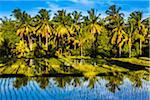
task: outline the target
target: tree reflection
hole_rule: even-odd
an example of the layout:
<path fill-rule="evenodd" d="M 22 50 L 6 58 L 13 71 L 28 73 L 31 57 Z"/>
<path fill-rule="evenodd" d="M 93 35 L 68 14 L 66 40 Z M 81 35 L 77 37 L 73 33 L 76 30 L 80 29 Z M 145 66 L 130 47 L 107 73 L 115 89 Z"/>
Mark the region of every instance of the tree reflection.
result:
<path fill-rule="evenodd" d="M 89 82 L 88 87 L 91 89 L 93 89 L 95 85 L 95 84 L 98 80 L 98 78 L 96 77 L 92 77 L 94 78 L 89 78 L 88 80 Z"/>
<path fill-rule="evenodd" d="M 117 91 L 121 91 L 120 90 L 119 86 L 123 84 L 123 75 L 118 73 L 118 75 L 113 75 L 115 76 L 111 75 L 113 76 L 106 76 L 103 78 L 109 82 L 106 84 L 106 86 L 108 89 L 110 91 L 114 93 Z"/>
<path fill-rule="evenodd" d="M 30 79 L 28 77 L 24 77 L 22 78 L 15 78 L 17 79 L 13 82 L 13 86 L 18 89 L 22 87 L 27 85 L 27 84 Z"/>
<path fill-rule="evenodd" d="M 47 77 L 37 77 L 39 78 L 34 78 L 35 80 L 39 85 L 41 89 L 45 89 L 49 84 L 49 78 Z"/>
<path fill-rule="evenodd" d="M 119 91 L 121 90 L 120 85 L 123 85 L 124 81 L 124 79 L 128 78 L 133 86 L 138 88 L 142 88 L 142 80 L 147 80 L 148 78 L 146 77 L 149 77 L 147 73 L 142 74 L 140 74 L 144 72 L 140 72 L 136 73 L 134 72 L 131 72 L 127 73 L 118 73 L 110 76 L 110 75 L 101 76 L 97 77 L 90 78 L 80 77 L 70 77 L 72 76 L 66 77 L 52 77 L 54 78 L 46 77 L 37 77 L 31 78 L 31 77 L 15 78 L 17 79 L 13 82 L 13 86 L 18 89 L 24 86 L 26 86 L 29 81 L 36 81 L 41 89 L 46 89 L 47 86 L 50 85 L 51 81 L 53 81 L 53 84 L 60 88 L 65 89 L 66 87 L 73 86 L 74 88 L 77 87 L 81 87 L 85 84 L 83 83 L 87 83 L 87 87 L 91 89 L 95 88 L 96 83 L 100 84 L 100 79 L 103 79 L 107 81 L 107 83 L 105 85 L 108 90 L 113 93 L 117 92 L 115 91 Z"/>
<path fill-rule="evenodd" d="M 62 77 L 64 78 L 60 77 L 56 77 L 58 78 L 54 78 L 54 80 L 58 87 L 64 88 L 65 87 L 68 85 L 75 87 L 81 86 L 82 81 L 81 80 L 80 81 L 81 77 Z"/>
<path fill-rule="evenodd" d="M 144 71 L 139 71 L 137 72 L 129 72 L 127 75 L 128 78 L 131 82 L 133 86 L 138 88 L 142 88 L 142 80 L 147 80 L 148 81 L 149 80 L 149 76 L 148 72 Z"/>

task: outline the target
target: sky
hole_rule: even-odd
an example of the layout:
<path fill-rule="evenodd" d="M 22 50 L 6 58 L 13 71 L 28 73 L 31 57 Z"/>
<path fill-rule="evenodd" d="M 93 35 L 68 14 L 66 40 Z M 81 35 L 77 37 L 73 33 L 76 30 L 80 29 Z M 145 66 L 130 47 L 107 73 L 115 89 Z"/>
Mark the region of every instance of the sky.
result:
<path fill-rule="evenodd" d="M 77 11 L 81 11 L 83 15 L 85 15 L 87 14 L 87 10 L 89 10 L 92 8 L 94 8 L 98 14 L 100 13 L 102 18 L 104 18 L 106 16 L 105 12 L 109 7 L 110 6 L 114 4 L 118 7 L 120 7 L 122 8 L 121 11 L 122 12 L 125 14 L 125 18 L 127 18 L 131 12 L 140 10 L 141 11 L 143 12 L 143 18 L 145 18 L 150 17 L 150 12 L 149 14 L 150 8 L 149 6 L 150 4 L 149 0 L 0 0 L 0 18 L 4 17 L 5 16 L 9 18 L 13 18 L 10 16 L 12 11 L 17 8 L 19 8 L 24 11 L 25 11 L 30 14 L 30 15 L 35 16 L 41 8 L 48 9 L 46 10 L 51 10 L 51 16 L 58 10 L 64 9 L 68 12 L 71 12 L 75 10 Z"/>

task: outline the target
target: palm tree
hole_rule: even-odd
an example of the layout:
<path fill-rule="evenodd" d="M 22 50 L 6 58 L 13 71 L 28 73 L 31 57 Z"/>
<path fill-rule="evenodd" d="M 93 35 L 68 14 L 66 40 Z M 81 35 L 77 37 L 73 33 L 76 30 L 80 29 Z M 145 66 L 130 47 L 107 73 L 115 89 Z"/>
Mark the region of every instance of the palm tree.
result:
<path fill-rule="evenodd" d="M 28 37 L 28 39 L 30 50 L 32 50 L 32 38 L 30 37 L 34 31 L 34 27 L 32 27 L 31 23 L 32 19 L 30 15 L 28 15 L 24 10 L 22 13 L 20 9 L 15 9 L 13 12 L 14 17 L 18 20 L 18 24 L 17 35 L 21 37 L 22 40 L 26 38 L 23 37 L 26 36 Z"/>
<path fill-rule="evenodd" d="M 82 17 L 81 12 L 74 11 L 72 14 L 72 18 L 73 22 L 71 26 L 73 30 L 76 34 L 79 34 L 79 30 L 81 27 L 81 22 L 82 18 L 81 20 Z"/>
<path fill-rule="evenodd" d="M 58 10 L 56 14 L 55 12 L 55 15 L 53 19 L 53 20 L 55 24 L 55 32 L 57 44 L 58 47 L 63 47 L 61 46 L 64 44 L 63 48 L 66 46 L 66 40 L 70 37 L 73 32 L 72 33 L 71 22 L 71 18 L 70 13 L 67 14 L 65 10 L 59 10 L 59 12 Z M 62 51 L 64 50 L 61 50 L 61 55 L 62 53 Z M 58 48 L 60 49 L 62 48 Z"/>
<path fill-rule="evenodd" d="M 106 14 L 110 15 L 106 17 L 106 19 L 108 22 L 108 29 L 109 27 L 112 31 L 112 36 L 111 43 L 113 44 L 117 44 L 117 45 L 119 49 L 119 57 L 121 57 L 122 47 L 123 43 L 126 39 L 122 42 L 123 36 L 124 38 L 126 33 L 124 31 L 124 26 L 123 15 L 125 14 L 118 12 L 122 9 L 120 7 L 117 9 L 115 5 L 113 5 L 110 7 L 109 8 L 106 12 Z"/>
<path fill-rule="evenodd" d="M 47 9 L 42 9 L 39 11 L 39 15 L 36 16 L 35 18 L 36 18 L 38 22 L 37 23 L 36 32 L 38 33 L 39 37 L 41 37 L 39 36 L 45 37 L 45 42 L 46 50 L 48 50 L 48 37 L 52 35 L 53 31 L 52 25 L 50 19 L 49 13 L 50 11 L 45 10 Z M 40 38 L 39 41 L 41 40 Z"/>
<path fill-rule="evenodd" d="M 124 30 L 124 21 L 123 23 L 122 19 L 118 19 L 117 22 L 117 26 L 114 26 L 116 27 L 112 30 L 113 34 L 111 41 L 112 44 L 117 44 L 119 48 L 119 57 L 121 57 L 122 47 L 124 41 L 125 43 L 126 38 L 123 42 L 123 38 L 127 35 L 126 34 Z"/>
<path fill-rule="evenodd" d="M 145 39 L 145 37 L 147 33 L 147 29 L 142 22 L 142 12 L 138 11 L 134 11 L 136 12 L 133 12 L 130 14 L 130 18 L 134 20 L 134 23 L 133 23 L 135 27 L 134 26 L 135 30 L 134 28 L 134 34 L 135 40 L 139 39 L 139 49 L 140 53 L 139 53 L 141 56 L 142 52 L 142 43 Z"/>
<path fill-rule="evenodd" d="M 85 25 L 86 26 L 85 29 L 88 33 L 90 33 L 95 37 L 94 46 L 94 55 L 92 56 L 96 57 L 96 51 L 97 45 L 96 44 L 98 40 L 98 36 L 102 30 L 102 25 L 101 27 L 99 20 L 100 22 L 100 14 L 96 15 L 96 13 L 94 9 L 90 9 L 92 10 L 88 11 L 88 16 L 86 17 L 84 17 Z"/>
<path fill-rule="evenodd" d="M 112 7 L 111 5 L 107 11 L 106 9 L 106 14 L 110 16 L 107 16 L 106 19 L 109 20 L 109 24 L 112 24 L 115 23 L 116 20 L 115 19 L 119 17 L 123 17 L 125 15 L 122 13 L 120 13 L 121 7 L 117 8 L 116 5 L 112 5 Z M 110 26 L 111 26 L 112 25 L 110 25 Z"/>
<path fill-rule="evenodd" d="M 15 9 L 11 12 L 14 13 L 11 15 L 15 17 L 17 21 L 22 21 L 22 13 L 21 9 Z"/>
<path fill-rule="evenodd" d="M 132 51 L 132 44 L 134 40 L 133 37 L 134 27 L 133 22 L 134 24 L 134 20 L 129 18 L 128 21 L 127 26 L 126 30 L 127 28 L 128 36 L 128 40 L 129 54 L 129 59 L 132 55 L 131 56 Z"/>
<path fill-rule="evenodd" d="M 77 39 L 77 37 L 80 33 L 81 27 L 81 23 L 82 17 L 81 12 L 74 11 L 72 14 L 72 19 L 73 21 L 71 27 L 72 27 L 72 31 L 75 33 L 75 37 L 73 39 L 74 41 L 73 46 L 74 44 L 74 48 L 76 51 L 76 46 L 78 42 Z"/>
<path fill-rule="evenodd" d="M 100 34 L 100 33 L 102 30 L 102 28 L 99 22 L 100 20 L 100 14 L 96 15 L 95 11 L 96 10 L 92 9 L 89 11 L 88 12 L 87 20 L 85 19 L 86 22 L 85 22 L 87 26 L 86 28 L 87 32 L 92 33 L 95 37 L 96 34 Z"/>
<path fill-rule="evenodd" d="M 85 45 L 87 43 L 91 42 L 92 39 L 93 41 L 94 36 L 92 35 L 91 37 L 91 33 L 86 33 L 86 32 L 83 27 L 85 26 L 81 25 L 81 30 L 80 28 L 79 35 L 76 37 L 75 41 L 78 45 L 80 48 L 80 56 L 84 57 L 82 56 L 84 56 L 84 49 L 86 48 Z M 81 65 L 83 63 L 83 59 L 81 59 Z"/>

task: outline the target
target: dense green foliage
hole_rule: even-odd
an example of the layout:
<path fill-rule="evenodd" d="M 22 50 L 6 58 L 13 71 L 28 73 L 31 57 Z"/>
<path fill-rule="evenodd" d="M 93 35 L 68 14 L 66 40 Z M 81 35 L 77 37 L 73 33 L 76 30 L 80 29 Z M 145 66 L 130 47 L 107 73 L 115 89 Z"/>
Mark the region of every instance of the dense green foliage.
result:
<path fill-rule="evenodd" d="M 94 9 L 89 10 L 87 17 L 80 12 L 75 11 L 71 13 L 67 13 L 66 10 L 60 10 L 55 13 L 53 17 L 50 16 L 50 12 L 45 9 L 41 9 L 37 15 L 32 17 L 27 13 L 18 9 L 13 10 L 12 15 L 15 19 L 14 20 L 5 18 L 1 18 L 0 29 L 0 59 L 1 57 L 4 64 L 7 60 L 2 58 L 12 59 L 11 58 L 23 59 L 23 58 L 27 59 L 26 64 L 31 67 L 34 58 L 34 63 L 37 58 L 47 58 L 44 60 L 45 66 L 50 66 L 47 64 L 50 64 L 49 59 L 57 58 L 61 58 L 68 57 L 74 57 L 74 59 L 80 59 L 80 63 L 84 63 L 83 59 L 87 59 L 89 57 L 93 59 L 98 58 L 125 57 L 129 57 L 148 56 L 148 50 L 149 40 L 148 36 L 150 31 L 149 22 L 149 17 L 143 20 L 142 16 L 142 12 L 138 11 L 135 11 L 131 13 L 127 20 L 124 18 L 124 14 L 120 12 L 121 8 L 117 8 L 114 4 L 106 11 L 107 16 L 105 18 L 101 18 L 99 13 L 97 15 Z M 41 65 L 39 60 L 38 66 Z M 32 66 L 32 67 L 36 68 L 36 66 Z M 75 69 L 77 67 L 73 66 Z"/>
<path fill-rule="evenodd" d="M 40 10 L 38 15 L 32 17 L 24 11 L 23 12 L 19 9 L 15 9 L 12 14 L 15 18 L 15 20 L 8 19 L 3 17 L 0 29 L 0 34 L 1 36 L 0 41 L 1 49 L 0 47 L 1 56 L 6 56 L 29 57 L 27 56 L 34 57 L 32 56 L 39 57 L 50 57 L 59 55 L 59 54 L 63 55 L 80 56 L 78 55 L 84 56 L 88 56 L 95 57 L 99 55 L 103 57 L 108 56 L 106 57 L 123 56 L 139 56 L 146 53 L 141 51 L 148 47 L 148 33 L 149 28 L 148 21 L 149 23 L 149 18 L 142 20 L 142 12 L 138 11 L 132 12 L 126 22 L 123 18 L 124 14 L 119 12 L 121 10 L 114 5 L 113 4 L 106 12 L 107 15 L 106 18 L 101 18 L 99 13 L 97 15 L 94 9 L 89 10 L 87 16 L 83 16 L 80 12 L 75 11 L 71 13 L 68 13 L 64 10 L 60 10 L 55 13 L 54 17 L 50 19 L 50 11 L 43 9 Z"/>

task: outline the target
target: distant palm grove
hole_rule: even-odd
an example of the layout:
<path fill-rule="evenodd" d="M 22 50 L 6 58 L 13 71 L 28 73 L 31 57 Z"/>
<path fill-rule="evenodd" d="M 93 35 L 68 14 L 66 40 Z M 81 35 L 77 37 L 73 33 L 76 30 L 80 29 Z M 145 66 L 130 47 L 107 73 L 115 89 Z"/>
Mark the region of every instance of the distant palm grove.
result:
<path fill-rule="evenodd" d="M 69 69 L 65 69 L 65 66 L 72 65 L 75 70 L 72 71 L 76 72 L 77 68 L 74 64 L 75 63 L 85 64 L 85 59 L 93 59 L 99 58 L 103 59 L 116 58 L 127 58 L 145 56 L 149 57 L 150 33 L 150 28 L 149 24 L 150 18 L 143 19 L 142 12 L 138 11 L 131 12 L 128 18 L 124 18 L 125 14 L 121 13 L 121 8 L 114 5 L 111 5 L 106 12 L 107 16 L 105 18 L 101 18 L 101 14 L 97 13 L 94 9 L 87 11 L 87 15 L 83 15 L 82 12 L 75 11 L 71 12 L 66 12 L 66 10 L 58 10 L 52 17 L 51 12 L 45 9 L 41 9 L 37 15 L 31 17 L 28 13 L 19 9 L 14 9 L 11 15 L 15 18 L 11 19 L 6 18 L 8 17 L 1 18 L 0 29 L 0 63 L 10 65 L 15 62 L 21 65 L 25 62 L 25 66 L 31 66 L 28 68 L 32 68 L 39 69 L 39 71 L 44 70 L 44 72 L 50 71 L 57 71 L 61 73 L 61 68 L 57 68 L 57 66 L 53 67 L 52 65 L 62 65 L 58 63 L 64 62 L 63 71 L 67 70 Z M 97 61 L 93 60 L 92 64 L 96 66 L 99 62 L 104 63 L 106 61 Z M 41 69 L 35 67 L 38 66 L 42 66 Z M 21 60 L 17 62 L 18 58 Z M 23 61 L 20 59 L 25 59 Z M 12 66 L 15 68 L 15 65 Z M 59 61 L 56 59 L 60 59 Z"/>

